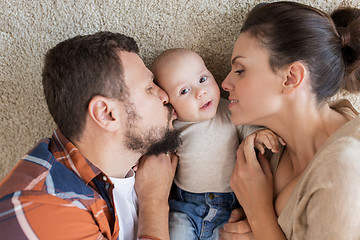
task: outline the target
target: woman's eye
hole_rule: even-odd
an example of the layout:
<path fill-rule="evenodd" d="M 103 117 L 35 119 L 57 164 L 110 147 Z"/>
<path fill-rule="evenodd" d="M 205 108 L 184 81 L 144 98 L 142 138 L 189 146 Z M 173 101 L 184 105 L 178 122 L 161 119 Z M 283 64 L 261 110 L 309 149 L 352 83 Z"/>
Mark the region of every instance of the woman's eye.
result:
<path fill-rule="evenodd" d="M 191 90 L 188 88 L 182 90 L 181 89 L 180 94 L 183 95 L 189 92 Z"/>
<path fill-rule="evenodd" d="M 201 83 L 205 82 L 207 79 L 207 77 L 201 77 L 199 81 Z"/>
<path fill-rule="evenodd" d="M 239 70 L 235 71 L 236 74 L 240 75 L 245 71 L 243 70 Z"/>

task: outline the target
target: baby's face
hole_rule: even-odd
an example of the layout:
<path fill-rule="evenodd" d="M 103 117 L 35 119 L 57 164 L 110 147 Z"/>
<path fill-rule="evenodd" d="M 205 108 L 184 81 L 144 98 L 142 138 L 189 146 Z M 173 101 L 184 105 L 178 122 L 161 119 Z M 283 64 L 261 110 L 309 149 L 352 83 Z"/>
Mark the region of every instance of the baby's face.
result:
<path fill-rule="evenodd" d="M 170 102 L 173 106 L 177 113 L 179 120 L 187 122 L 195 122 L 208 120 L 214 117 L 216 113 L 220 96 L 220 90 L 212 74 L 206 67 L 200 56 L 195 53 L 191 53 L 170 60 L 158 67 L 158 69 L 155 77 L 159 85 L 168 93 Z"/>

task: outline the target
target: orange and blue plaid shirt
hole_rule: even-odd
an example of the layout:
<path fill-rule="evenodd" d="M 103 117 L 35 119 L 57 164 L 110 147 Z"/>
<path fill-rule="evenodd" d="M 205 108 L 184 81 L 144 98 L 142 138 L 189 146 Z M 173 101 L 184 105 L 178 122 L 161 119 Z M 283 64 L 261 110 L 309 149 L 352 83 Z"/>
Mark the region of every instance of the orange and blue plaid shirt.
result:
<path fill-rule="evenodd" d="M 118 219 L 115 214 L 112 194 L 113 184 L 106 175 L 83 156 L 76 147 L 56 129 L 51 139 L 43 139 L 31 150 L 3 180 L 0 185 L 0 235 L 8 239 L 117 239 L 119 231 Z M 151 237 L 140 237 L 137 239 L 155 239 Z"/>

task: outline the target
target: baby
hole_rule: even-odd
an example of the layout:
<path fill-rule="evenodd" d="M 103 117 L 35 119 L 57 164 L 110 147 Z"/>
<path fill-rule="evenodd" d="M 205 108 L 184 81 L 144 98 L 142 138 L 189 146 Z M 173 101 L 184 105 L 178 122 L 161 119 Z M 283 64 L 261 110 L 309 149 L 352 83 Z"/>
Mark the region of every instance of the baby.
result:
<path fill-rule="evenodd" d="M 230 178 L 236 159 L 236 152 L 240 141 L 257 130 L 257 141 L 263 144 L 269 149 L 278 149 L 278 137 L 272 132 L 257 126 L 236 126 L 231 123 L 228 107 L 229 101 L 220 97 L 220 90 L 212 74 L 206 67 L 201 57 L 193 51 L 188 49 L 170 49 L 159 55 L 155 60 L 151 68 L 155 76 L 155 80 L 161 88 L 165 90 L 169 96 L 169 101 L 176 111 L 178 118 L 173 124 L 175 129 L 180 130 L 183 143 L 176 153 L 179 157 L 179 163 L 174 180 L 176 187 L 174 199 L 170 199 L 170 212 L 169 221 L 170 239 L 218 239 L 218 231 L 221 226 L 228 221 L 231 211 L 235 208 L 239 207 L 235 196 L 229 184 Z M 269 139 L 276 139 L 277 146 L 271 146 Z M 259 150 L 263 153 L 265 148 L 260 145 Z"/>

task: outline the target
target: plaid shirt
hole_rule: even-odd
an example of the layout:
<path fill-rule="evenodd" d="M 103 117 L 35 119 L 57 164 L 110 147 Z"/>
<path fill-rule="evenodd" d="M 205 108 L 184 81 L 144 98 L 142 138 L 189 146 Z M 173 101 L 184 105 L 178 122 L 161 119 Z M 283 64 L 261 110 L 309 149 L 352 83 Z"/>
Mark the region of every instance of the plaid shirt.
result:
<path fill-rule="evenodd" d="M 9 239 L 111 239 L 117 239 L 119 231 L 118 219 L 115 214 L 112 195 L 113 185 L 109 178 L 82 155 L 76 147 L 56 129 L 51 139 L 43 139 L 26 155 L 0 184 L 0 235 Z M 156 239 L 151 237 L 138 237 L 138 239 Z"/>

